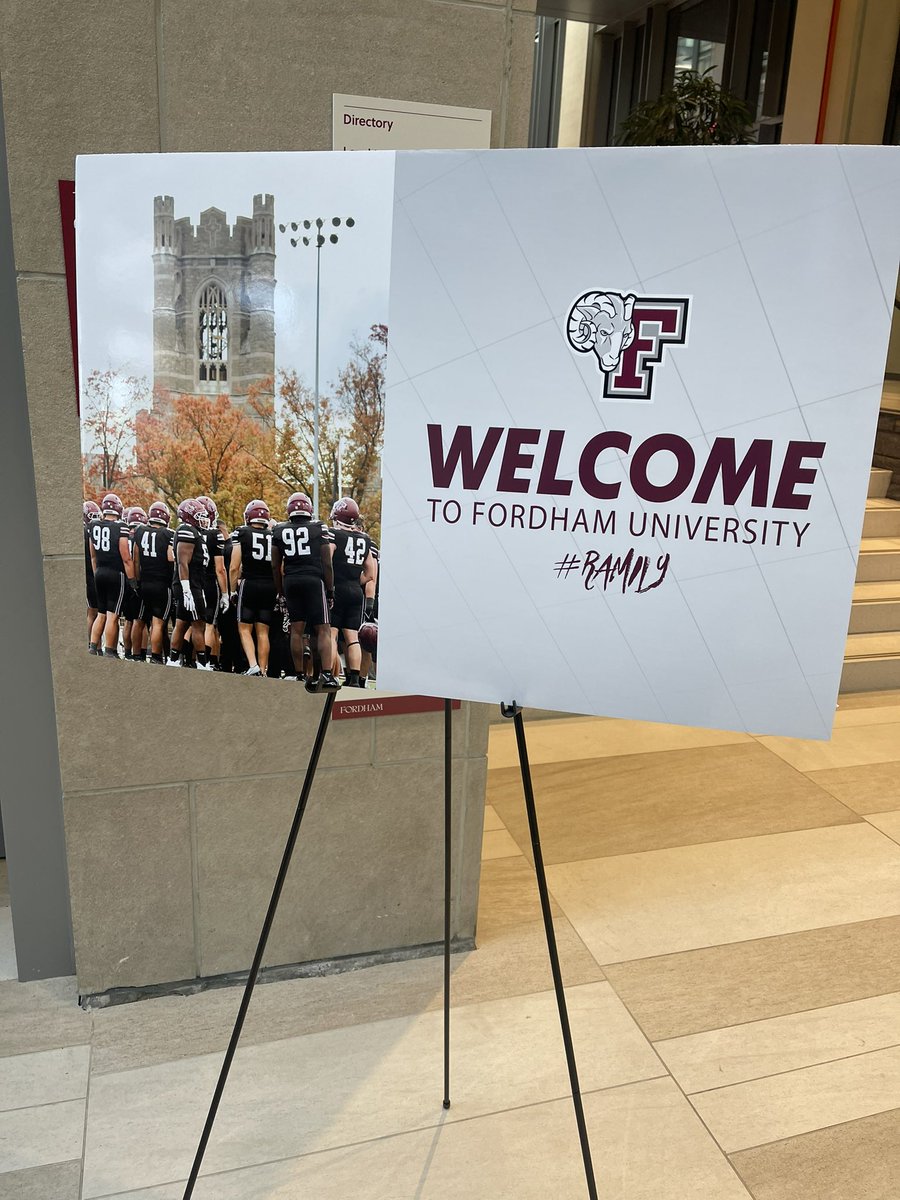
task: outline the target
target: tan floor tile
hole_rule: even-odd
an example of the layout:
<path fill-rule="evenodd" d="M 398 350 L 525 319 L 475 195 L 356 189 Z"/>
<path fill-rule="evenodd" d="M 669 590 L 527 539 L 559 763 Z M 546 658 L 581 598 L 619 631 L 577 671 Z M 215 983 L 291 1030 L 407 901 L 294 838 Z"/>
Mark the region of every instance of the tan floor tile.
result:
<path fill-rule="evenodd" d="M 900 847 L 866 824 L 803 831 L 549 866 L 548 881 L 556 900 L 598 962 L 604 964 L 843 923 L 900 914 Z"/>
<path fill-rule="evenodd" d="M 851 822 L 859 820 L 849 809 L 764 748 L 751 743 L 539 765 L 532 768 L 545 861 L 559 863 Z M 527 857 L 531 853 L 518 769 L 488 770 L 488 798 Z"/>
<path fill-rule="evenodd" d="M 667 751 L 714 745 L 737 744 L 751 740 L 746 734 L 636 721 L 589 718 L 539 721 L 529 725 L 527 739 L 529 764 L 571 761 L 579 759 Z M 491 726 L 488 756 L 489 768 L 506 768 L 519 766 L 514 729 L 507 725 Z"/>
<path fill-rule="evenodd" d="M 515 859 L 495 860 L 484 863 L 480 882 L 477 936 L 479 940 L 487 933 L 502 928 L 540 920 L 541 912 L 534 869 L 528 861 L 521 856 Z M 562 914 L 559 906 L 551 900 L 551 910 L 556 915 Z"/>
<path fill-rule="evenodd" d="M 894 1110 L 735 1154 L 731 1160 L 757 1200 L 859 1200 L 896 1200 L 900 1175 L 900 1111 Z"/>
<path fill-rule="evenodd" d="M 894 841 L 900 844 L 900 810 L 897 810 L 868 815 L 867 821 L 880 830 Z"/>
<path fill-rule="evenodd" d="M 737 943 L 607 966 L 604 973 L 652 1041 L 813 1009 L 900 990 L 900 916 Z"/>
<path fill-rule="evenodd" d="M 194 1200 L 286 1200 L 309 1195 L 321 1200 L 529 1200 L 571 1200 L 586 1193 L 570 1100 L 561 1100 L 334 1151 L 214 1176 L 200 1176 Z M 749 1200 L 746 1190 L 671 1080 L 660 1079 L 585 1096 L 585 1111 L 596 1174 L 605 1200 Z M 139 1193 L 134 1200 L 181 1200 L 183 1188 L 173 1185 Z M 108 1200 L 132 1200 L 122 1195 Z"/>
<path fill-rule="evenodd" d="M 0 1195 L 6 1200 L 80 1200 L 81 1162 L 77 1160 L 68 1162 L 36 1167 L 0 1174 Z"/>
<path fill-rule="evenodd" d="M 77 988 L 74 978 L 57 978 L 27 983 L 12 981 L 0 981 L 0 1056 L 28 1053 L 87 1043 L 91 1040 L 92 1016 L 78 1008 Z"/>
<path fill-rule="evenodd" d="M 692 1097 L 692 1103 L 720 1145 L 729 1153 L 897 1108 L 900 1104 L 900 1046 L 702 1093 Z"/>
<path fill-rule="evenodd" d="M 239 1049 L 205 1161 L 208 1172 L 228 1170 L 433 1126 L 441 1111 L 439 1103 L 442 1053 L 441 1014 L 428 1013 Z M 86 1137 L 84 1197 L 98 1197 L 182 1178 L 192 1157 L 221 1056 L 208 1056 L 92 1078 Z M 454 1100 L 448 1123 L 567 1096 L 568 1083 L 553 993 L 542 993 L 459 1008 L 454 1021 Z M 599 983 L 568 989 L 567 996 L 583 1087 L 589 1091 L 664 1075 L 662 1065 L 608 985 Z"/>
<path fill-rule="evenodd" d="M 494 808 L 490 804 L 485 804 L 484 831 L 489 832 L 499 830 L 505 828 L 502 821 Z"/>
<path fill-rule="evenodd" d="M 82 1151 L 85 1116 L 85 1103 L 82 1099 L 60 1103 L 0 1112 L 0 1181 L 4 1172 L 20 1171 L 48 1164 L 67 1162 L 80 1157 Z"/>
<path fill-rule="evenodd" d="M 800 771 L 809 772 L 833 768 L 852 767 L 896 760 L 900 741 L 900 721 L 875 725 L 835 729 L 828 742 L 774 737 L 762 737 L 757 740 Z"/>
<path fill-rule="evenodd" d="M 861 766 L 808 772 L 808 777 L 857 813 L 864 814 L 890 810 L 900 807 L 900 760 Z"/>
<path fill-rule="evenodd" d="M 255 991 L 240 1045 L 244 1046 L 440 1009 L 443 1002 L 443 964 L 438 956 L 334 975 L 266 984 Z M 187 997 L 173 996 L 113 1007 L 96 1013 L 92 1074 L 105 1074 L 225 1050 L 241 996 L 237 987 Z M 538 914 L 536 920 L 523 924 L 501 924 L 486 932 L 479 930 L 477 951 L 452 955 L 451 999 L 454 1007 L 538 992 L 552 987 L 544 930 Z M 604 974 L 565 918 L 555 918 L 555 930 L 565 982 L 569 987 L 603 980 Z"/>
<path fill-rule="evenodd" d="M 90 1051 L 88 1046 L 83 1045 L 28 1054 L 20 1054 L 0 1059 L 0 1111 L 50 1104 L 82 1098 L 86 1095 L 88 1078 Z"/>
<path fill-rule="evenodd" d="M 847 1057 L 900 1044 L 900 992 L 654 1043 L 655 1047 L 672 1074 L 687 1093 L 694 1093 Z"/>
<path fill-rule="evenodd" d="M 482 861 L 521 856 L 521 850 L 516 842 L 505 828 L 496 830 L 486 831 L 483 836 L 482 851 Z"/>

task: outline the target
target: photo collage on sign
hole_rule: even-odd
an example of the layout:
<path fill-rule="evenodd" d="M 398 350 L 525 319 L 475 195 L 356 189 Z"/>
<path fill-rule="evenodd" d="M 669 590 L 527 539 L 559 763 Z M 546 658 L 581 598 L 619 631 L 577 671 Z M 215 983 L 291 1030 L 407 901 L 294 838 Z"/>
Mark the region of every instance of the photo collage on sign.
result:
<path fill-rule="evenodd" d="M 381 480 L 391 223 L 393 155 L 304 154 L 90 156 L 77 160 L 76 205 L 79 356 L 88 653 L 143 664 L 302 682 L 310 692 L 376 686 Z"/>

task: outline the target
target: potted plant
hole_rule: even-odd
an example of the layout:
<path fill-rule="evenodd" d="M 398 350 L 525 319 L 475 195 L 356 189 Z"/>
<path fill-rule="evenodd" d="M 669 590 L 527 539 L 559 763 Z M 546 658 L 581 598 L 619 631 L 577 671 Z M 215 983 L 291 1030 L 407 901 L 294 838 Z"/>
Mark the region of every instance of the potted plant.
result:
<path fill-rule="evenodd" d="M 622 121 L 618 141 L 621 146 L 725 145 L 745 144 L 750 141 L 754 120 L 747 104 L 724 89 L 708 75 L 686 70 L 678 73 L 673 86 L 654 100 L 643 101 Z"/>

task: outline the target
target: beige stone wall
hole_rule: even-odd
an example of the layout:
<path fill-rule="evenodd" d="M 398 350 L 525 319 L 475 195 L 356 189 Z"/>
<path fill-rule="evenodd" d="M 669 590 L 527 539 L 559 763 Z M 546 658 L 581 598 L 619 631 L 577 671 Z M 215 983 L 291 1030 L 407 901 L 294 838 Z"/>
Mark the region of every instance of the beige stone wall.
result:
<path fill-rule="evenodd" d="M 192 0 L 5 0 L 0 7 L 0 48 L 15 251 L 50 628 L 79 985 L 87 993 L 246 968 L 277 857 L 290 818 L 320 703 L 290 685 L 185 673 L 174 682 L 165 672 L 90 659 L 85 652 L 79 444 L 57 198 L 57 179 L 72 178 L 76 153 L 329 149 L 332 92 L 376 95 L 492 109 L 494 145 L 524 145 L 527 141 L 534 29 L 533 0 L 355 0 Z M 416 945 L 441 935 L 442 717 L 430 714 L 334 724 L 267 961 L 281 963 Z M 488 713 L 480 706 L 464 706 L 455 723 L 455 933 L 472 936 L 477 896 Z"/>

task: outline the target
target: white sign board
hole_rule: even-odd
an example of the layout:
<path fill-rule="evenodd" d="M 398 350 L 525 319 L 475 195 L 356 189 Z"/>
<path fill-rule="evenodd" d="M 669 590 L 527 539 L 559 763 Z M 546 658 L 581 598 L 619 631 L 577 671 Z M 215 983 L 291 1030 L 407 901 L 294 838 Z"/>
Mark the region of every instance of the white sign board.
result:
<path fill-rule="evenodd" d="M 481 149 L 490 147 L 492 112 L 486 110 L 368 97 L 334 94 L 333 99 L 333 150 Z"/>
<path fill-rule="evenodd" d="M 900 252 L 900 150 L 887 147 L 753 147 L 724 148 L 535 150 L 396 156 L 383 518 L 379 680 L 386 687 L 586 713 L 818 738 L 829 735 L 839 686 Z"/>

